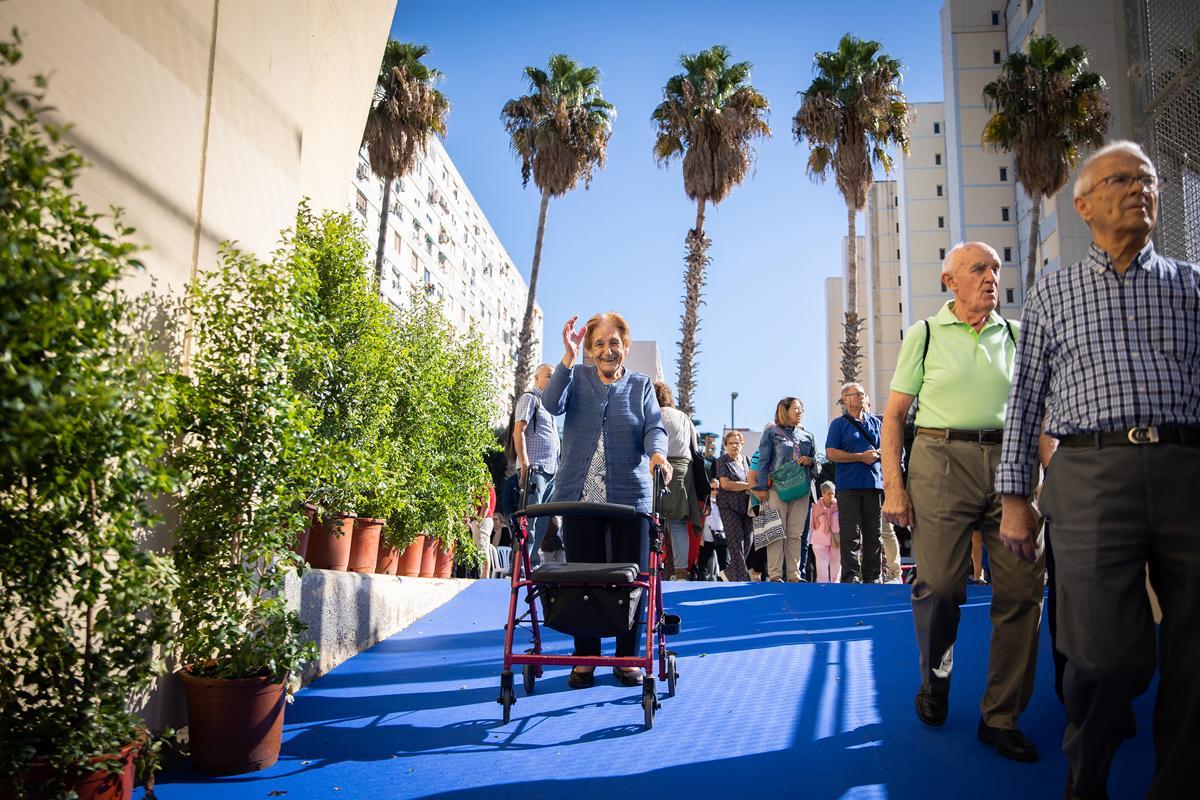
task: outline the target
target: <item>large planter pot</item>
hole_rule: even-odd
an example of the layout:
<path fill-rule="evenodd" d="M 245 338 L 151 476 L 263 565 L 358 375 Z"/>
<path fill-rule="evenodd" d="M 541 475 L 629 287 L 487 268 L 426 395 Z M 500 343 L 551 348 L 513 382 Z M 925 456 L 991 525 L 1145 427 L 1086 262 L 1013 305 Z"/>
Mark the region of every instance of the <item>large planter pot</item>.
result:
<path fill-rule="evenodd" d="M 452 543 L 448 550 L 443 547 L 439 546 L 435 566 L 435 577 L 440 578 L 451 578 L 454 566 L 454 546 Z"/>
<path fill-rule="evenodd" d="M 93 758 L 65 778 L 59 778 L 59 774 L 48 767 L 35 761 L 25 775 L 26 795 L 27 800 L 39 800 L 58 795 L 54 792 L 37 788 L 57 779 L 60 786 L 65 789 L 73 789 L 81 800 L 130 800 L 135 784 L 135 760 L 143 742 L 132 742 L 111 756 Z M 120 759 L 122 769 L 117 773 L 95 768 L 102 762 L 113 758 Z M 7 800 L 8 794 L 2 796 Z"/>
<path fill-rule="evenodd" d="M 317 513 L 316 507 L 305 502 L 303 509 L 306 519 L 306 523 L 302 530 L 298 533 L 292 549 L 302 558 L 306 558 L 308 543 L 310 539 L 315 522 Z"/>
<path fill-rule="evenodd" d="M 425 539 L 424 535 L 418 535 L 401 554 L 398 570 L 398 575 L 409 577 L 417 577 L 420 573 Z"/>
<path fill-rule="evenodd" d="M 336 514 L 320 520 L 314 525 L 308 543 L 306 559 L 313 568 L 345 571 L 349 564 L 354 519 L 353 515 Z"/>
<path fill-rule="evenodd" d="M 385 520 L 365 517 L 357 517 L 354 523 L 349 559 L 348 569 L 353 572 L 364 573 L 375 573 L 381 532 Z"/>
<path fill-rule="evenodd" d="M 193 765 L 200 771 L 217 775 L 230 775 L 262 770 L 273 765 L 279 756 L 286 695 L 285 688 L 286 680 L 268 677 L 241 679 L 211 679 L 194 676 L 185 670 L 180 672 L 186 691 L 189 738 Z"/>
<path fill-rule="evenodd" d="M 395 575 L 397 574 L 402 551 L 398 548 L 394 547 L 388 545 L 381 536 L 378 547 L 375 572 L 378 574 Z"/>
<path fill-rule="evenodd" d="M 427 578 L 436 576 L 436 568 L 437 556 L 440 544 L 439 540 L 426 535 L 422 550 L 419 576 Z"/>

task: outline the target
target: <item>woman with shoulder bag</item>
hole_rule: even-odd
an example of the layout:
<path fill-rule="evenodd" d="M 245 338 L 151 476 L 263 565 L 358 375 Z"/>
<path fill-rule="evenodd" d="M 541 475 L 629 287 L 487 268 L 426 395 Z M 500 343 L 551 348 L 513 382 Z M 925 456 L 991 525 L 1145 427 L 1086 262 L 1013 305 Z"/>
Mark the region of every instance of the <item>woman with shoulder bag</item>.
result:
<path fill-rule="evenodd" d="M 768 544 L 766 554 L 769 581 L 800 582 L 806 567 L 808 549 L 805 534 L 811 494 L 811 470 L 815 463 L 816 450 L 814 436 L 801 426 L 803 415 L 803 403 L 795 397 L 785 397 L 777 404 L 774 421 L 764 432 L 758 449 L 759 462 L 754 493 L 765 506 L 778 511 L 785 531 L 784 538 Z"/>

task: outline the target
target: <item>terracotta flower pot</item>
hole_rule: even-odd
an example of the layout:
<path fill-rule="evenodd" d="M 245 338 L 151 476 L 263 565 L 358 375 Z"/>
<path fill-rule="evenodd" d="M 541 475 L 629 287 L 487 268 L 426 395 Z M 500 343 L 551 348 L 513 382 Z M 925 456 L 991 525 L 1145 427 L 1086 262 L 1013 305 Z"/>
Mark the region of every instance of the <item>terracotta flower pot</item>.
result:
<path fill-rule="evenodd" d="M 306 556 L 309 564 L 315 568 L 345 571 L 349 563 L 354 519 L 353 515 L 336 514 L 317 521 L 314 525 L 309 539 Z"/>
<path fill-rule="evenodd" d="M 436 569 L 437 555 L 440 544 L 438 540 L 432 537 L 426 536 L 423 545 L 420 566 L 419 576 L 427 578 L 436 576 Z"/>
<path fill-rule="evenodd" d="M 298 533 L 292 549 L 303 558 L 306 556 L 307 548 L 315 522 L 317 510 L 315 506 L 305 503 L 303 509 L 307 521 L 303 529 Z"/>
<path fill-rule="evenodd" d="M 375 573 L 381 532 L 385 520 L 366 517 L 357 517 L 354 524 L 350 549 L 348 569 L 353 572 L 364 573 Z"/>
<path fill-rule="evenodd" d="M 58 781 L 62 788 L 73 789 L 81 800 L 127 800 L 131 798 L 135 783 L 135 760 L 142 745 L 141 741 L 128 744 L 113 756 L 100 756 L 90 759 L 73 774 Z M 48 795 L 41 787 L 59 778 L 58 774 L 43 763 L 34 761 L 24 777 L 27 800 L 42 800 L 46 797 L 55 796 L 52 789 Z M 115 773 L 92 767 L 112 758 L 118 758 L 121 763 L 121 771 Z"/>
<path fill-rule="evenodd" d="M 418 535 L 401 554 L 398 570 L 398 575 L 409 577 L 417 577 L 420 572 L 425 539 L 424 535 Z"/>
<path fill-rule="evenodd" d="M 285 687 L 286 681 L 268 677 L 241 679 L 212 679 L 196 677 L 185 670 L 179 673 L 186 688 L 191 759 L 196 769 L 210 774 L 223 775 L 239 774 L 268 768 L 275 763 L 279 755 L 286 696 Z"/>
<path fill-rule="evenodd" d="M 437 554 L 435 568 L 435 577 L 444 579 L 452 576 L 454 565 L 454 548 L 453 543 L 448 550 L 440 546 Z"/>
<path fill-rule="evenodd" d="M 378 547 L 375 572 L 378 574 L 396 575 L 397 573 L 401 556 L 401 549 L 389 546 L 381 536 Z"/>

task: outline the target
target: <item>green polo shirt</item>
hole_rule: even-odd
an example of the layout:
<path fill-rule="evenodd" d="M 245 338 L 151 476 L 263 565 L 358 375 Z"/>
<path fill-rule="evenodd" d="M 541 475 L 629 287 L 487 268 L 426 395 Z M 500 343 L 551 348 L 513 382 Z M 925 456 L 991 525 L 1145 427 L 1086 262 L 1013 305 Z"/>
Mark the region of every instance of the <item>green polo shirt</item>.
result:
<path fill-rule="evenodd" d="M 979 333 L 953 315 L 953 301 L 948 301 L 930 321 L 929 348 L 922 368 L 922 354 L 926 339 L 924 321 L 918 322 L 909 328 L 899 354 L 891 390 L 920 398 L 915 422 L 918 427 L 988 430 L 1002 429 L 1013 372 L 1015 347 L 1006 330 L 1003 318 L 994 310 Z M 1010 321 L 1014 337 L 1019 338 L 1018 322 Z"/>

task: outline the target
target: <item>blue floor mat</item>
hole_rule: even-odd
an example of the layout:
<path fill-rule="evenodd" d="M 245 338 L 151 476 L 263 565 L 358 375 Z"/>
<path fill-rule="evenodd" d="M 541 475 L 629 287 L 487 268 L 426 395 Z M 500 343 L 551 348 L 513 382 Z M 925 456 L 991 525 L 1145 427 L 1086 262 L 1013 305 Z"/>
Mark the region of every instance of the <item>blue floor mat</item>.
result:
<path fill-rule="evenodd" d="M 160 777 L 157 795 L 163 800 L 195 798 L 521 798 L 610 799 L 645 792 L 677 794 L 685 800 L 713 797 L 890 799 L 1060 797 L 1067 770 L 1059 747 L 1065 716 L 1054 694 L 1048 634 L 1043 625 L 1036 692 L 1020 727 L 1041 749 L 1041 762 L 1021 765 L 1002 758 L 975 740 L 989 638 L 988 587 L 971 587 L 960 630 L 949 719 L 942 729 L 925 728 L 915 717 L 912 700 L 919 682 L 908 586 L 667 583 L 666 608 L 683 616 L 683 630 L 669 644 L 679 655 L 679 693 L 663 700 L 651 731 L 642 726 L 641 689 L 621 687 L 610 673 L 598 671 L 595 688 L 569 690 L 566 668 L 549 669 L 527 697 L 518 676 L 512 722 L 504 726 L 497 700 L 508 582 L 482 580 L 410 627 L 348 661 L 302 690 L 287 711 L 282 755 L 275 767 L 256 773 L 213 780 L 180 765 Z M 1137 702 L 1140 735 L 1121 748 L 1109 783 L 1112 797 L 1144 797 L 1154 762 L 1148 729 L 1155 686 Z M 569 653 L 569 639 L 547 631 L 547 652 Z M 516 650 L 523 650 L 528 637 L 518 631 Z"/>

